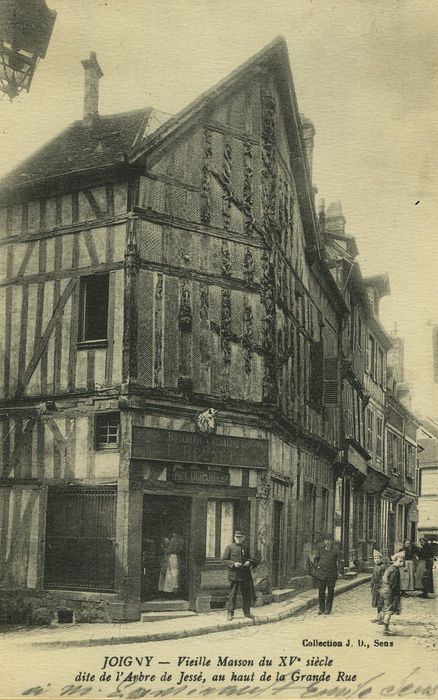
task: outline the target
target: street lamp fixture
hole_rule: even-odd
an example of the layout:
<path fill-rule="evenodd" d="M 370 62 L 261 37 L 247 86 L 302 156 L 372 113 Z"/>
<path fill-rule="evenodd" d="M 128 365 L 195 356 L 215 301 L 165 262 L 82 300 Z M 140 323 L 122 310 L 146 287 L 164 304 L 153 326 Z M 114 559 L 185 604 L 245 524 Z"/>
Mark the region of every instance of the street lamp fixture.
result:
<path fill-rule="evenodd" d="M 11 100 L 24 90 L 28 92 L 39 59 L 44 58 L 47 50 L 57 13 L 47 7 L 45 0 L 0 0 L 0 90 L 7 95 Z"/>

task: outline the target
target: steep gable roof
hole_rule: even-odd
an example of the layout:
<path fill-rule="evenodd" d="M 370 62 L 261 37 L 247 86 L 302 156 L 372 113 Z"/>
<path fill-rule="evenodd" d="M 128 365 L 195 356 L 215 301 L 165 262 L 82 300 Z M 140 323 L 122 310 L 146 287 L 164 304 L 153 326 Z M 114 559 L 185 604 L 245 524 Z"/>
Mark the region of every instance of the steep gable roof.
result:
<path fill-rule="evenodd" d="M 40 180 L 86 169 L 103 167 L 125 158 L 125 154 L 134 146 L 135 140 L 149 110 L 141 109 L 130 112 L 98 117 L 91 127 L 84 127 L 81 121 L 76 121 L 15 168 L 0 181 L 0 188 L 9 188 Z"/>
<path fill-rule="evenodd" d="M 144 155 L 191 126 L 198 116 L 201 120 L 205 108 L 213 105 L 215 101 L 245 82 L 248 77 L 260 69 L 273 70 L 282 100 L 288 138 L 293 161 L 292 167 L 296 180 L 307 244 L 318 248 L 319 244 L 315 233 L 317 225 L 313 202 L 313 194 L 301 131 L 301 124 L 289 61 L 287 46 L 283 37 L 278 36 L 275 40 L 190 104 L 173 117 L 149 108 L 121 114 L 98 117 L 92 127 L 84 127 L 81 121 L 75 122 L 7 175 L 0 181 L 1 199 L 5 198 L 9 192 L 50 179 L 72 176 L 124 163 L 133 165 Z"/>

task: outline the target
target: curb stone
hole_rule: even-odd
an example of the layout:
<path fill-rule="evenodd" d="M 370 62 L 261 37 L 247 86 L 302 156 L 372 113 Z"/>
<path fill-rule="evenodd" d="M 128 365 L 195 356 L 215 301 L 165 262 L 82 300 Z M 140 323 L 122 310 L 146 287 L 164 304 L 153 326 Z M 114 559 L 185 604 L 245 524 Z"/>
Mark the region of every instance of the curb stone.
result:
<path fill-rule="evenodd" d="M 29 642 L 26 642 L 31 645 L 46 648 L 87 647 L 92 646 L 130 644 L 169 640 L 233 630 L 259 625 L 268 624 L 299 615 L 318 604 L 318 596 L 313 594 L 307 601 L 294 601 L 289 607 L 283 610 L 257 616 L 255 620 L 244 620 L 224 621 L 223 623 L 210 625 L 182 630 L 171 630 L 163 632 L 155 632 L 129 635 L 116 637 L 112 634 L 111 636 L 92 639 L 63 639 Z M 339 588 L 335 590 L 335 596 L 338 596 L 370 581 L 372 576 L 367 574 L 351 581 L 341 582 Z"/>

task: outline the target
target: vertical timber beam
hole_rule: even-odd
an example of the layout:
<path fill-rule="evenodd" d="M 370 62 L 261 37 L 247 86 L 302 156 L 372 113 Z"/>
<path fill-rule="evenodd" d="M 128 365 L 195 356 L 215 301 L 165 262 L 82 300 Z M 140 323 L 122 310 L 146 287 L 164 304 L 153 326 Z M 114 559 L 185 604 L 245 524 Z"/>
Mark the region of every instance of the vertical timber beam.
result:
<path fill-rule="evenodd" d="M 136 235 L 137 220 L 133 218 L 128 221 L 128 233 L 124 264 L 125 276 L 124 315 L 123 346 L 123 382 L 128 383 L 137 378 L 138 369 L 137 356 L 138 314 L 137 305 L 139 266 L 139 260 Z"/>

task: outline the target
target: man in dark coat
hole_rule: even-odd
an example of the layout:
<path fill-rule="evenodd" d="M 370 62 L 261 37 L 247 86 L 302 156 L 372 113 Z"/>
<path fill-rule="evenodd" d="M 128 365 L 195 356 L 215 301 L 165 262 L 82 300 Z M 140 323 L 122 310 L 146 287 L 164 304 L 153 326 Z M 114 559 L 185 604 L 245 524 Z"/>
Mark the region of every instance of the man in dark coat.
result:
<path fill-rule="evenodd" d="M 328 536 L 324 539 L 323 544 L 315 558 L 314 563 L 315 578 L 317 579 L 319 591 L 319 614 L 330 614 L 332 609 L 334 594 L 335 583 L 338 575 L 338 563 L 339 555 L 338 551 L 335 547 L 332 538 Z M 326 596 L 326 589 L 327 591 L 327 599 Z"/>
<path fill-rule="evenodd" d="M 258 562 L 250 555 L 249 548 L 245 543 L 245 534 L 240 531 L 236 531 L 234 535 L 234 542 L 227 546 L 223 555 L 223 560 L 229 571 L 228 576 L 230 587 L 227 605 L 227 620 L 233 619 L 237 596 L 240 587 L 242 598 L 242 604 L 244 616 L 254 620 L 254 616 L 251 614 L 250 607 L 255 601 L 255 592 L 252 577 L 251 568 L 257 565 Z"/>

